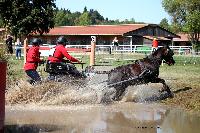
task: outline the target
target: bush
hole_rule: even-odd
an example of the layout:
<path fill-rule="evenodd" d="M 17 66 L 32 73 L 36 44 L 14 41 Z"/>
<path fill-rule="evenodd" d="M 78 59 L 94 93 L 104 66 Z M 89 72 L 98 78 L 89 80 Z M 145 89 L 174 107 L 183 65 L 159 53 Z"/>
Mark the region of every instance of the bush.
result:
<path fill-rule="evenodd" d="M 0 46 L 0 60 L 3 61 L 7 61 L 8 59 L 8 57 L 6 53 L 7 52 L 6 45 L 3 43 L 1 43 Z"/>

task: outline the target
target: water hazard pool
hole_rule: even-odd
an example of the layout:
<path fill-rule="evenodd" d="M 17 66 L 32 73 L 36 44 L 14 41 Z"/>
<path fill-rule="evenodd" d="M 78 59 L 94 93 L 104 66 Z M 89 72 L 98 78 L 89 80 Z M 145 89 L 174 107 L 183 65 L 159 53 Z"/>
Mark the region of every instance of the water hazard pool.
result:
<path fill-rule="evenodd" d="M 188 114 L 181 110 L 155 104 L 123 103 L 118 102 L 110 105 L 91 105 L 69 106 L 51 106 L 41 107 L 33 105 L 19 106 L 6 106 L 6 116 L 5 123 L 6 127 L 5 131 L 11 133 L 44 133 L 48 132 L 55 133 L 134 133 L 132 132 L 141 133 L 199 133 L 200 117 L 192 114 Z"/>

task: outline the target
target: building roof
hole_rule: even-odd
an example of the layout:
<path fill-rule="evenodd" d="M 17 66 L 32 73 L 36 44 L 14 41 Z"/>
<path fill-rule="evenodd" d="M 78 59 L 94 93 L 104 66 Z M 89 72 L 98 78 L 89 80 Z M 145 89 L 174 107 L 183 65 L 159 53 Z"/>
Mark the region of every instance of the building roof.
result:
<path fill-rule="evenodd" d="M 127 32 L 138 29 L 149 25 L 147 24 L 124 24 L 122 25 L 100 25 L 82 26 L 64 26 L 56 27 L 50 30 L 50 32 L 45 35 L 122 35 Z"/>
<path fill-rule="evenodd" d="M 170 39 L 163 37 L 156 37 L 158 41 L 159 40 L 170 40 Z M 154 39 L 154 36 L 142 36 L 147 39 L 152 40 Z"/>
<path fill-rule="evenodd" d="M 183 41 L 181 42 L 185 41 L 189 41 L 189 37 L 188 34 L 183 33 L 179 33 L 181 34 L 177 34 L 181 37 L 179 38 L 173 38 L 173 42 L 174 40 L 175 42 L 178 41 Z"/>

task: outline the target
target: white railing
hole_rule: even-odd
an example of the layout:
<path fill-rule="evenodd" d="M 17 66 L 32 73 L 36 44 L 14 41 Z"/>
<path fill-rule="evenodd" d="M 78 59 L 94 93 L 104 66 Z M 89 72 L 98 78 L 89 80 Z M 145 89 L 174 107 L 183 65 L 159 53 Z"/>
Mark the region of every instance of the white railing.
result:
<path fill-rule="evenodd" d="M 107 49 L 105 48 L 109 49 L 110 47 L 111 51 L 120 52 L 126 52 L 141 53 L 151 52 L 152 51 L 151 47 L 144 45 L 131 45 L 133 46 L 127 45 L 121 45 L 116 48 L 114 46 L 110 45 L 106 46 L 104 45 L 97 45 L 96 48 L 99 49 L 97 48 L 102 49 L 102 48 Z M 174 50 L 175 53 L 178 54 L 190 54 L 192 51 L 192 46 L 170 46 L 171 49 Z"/>
<path fill-rule="evenodd" d="M 112 45 L 96 45 L 96 51 L 104 53 L 105 52 L 111 52 L 109 53 L 116 52 L 125 52 L 140 53 L 144 53 L 151 52 L 151 48 L 150 46 L 142 45 L 120 45 L 117 47 L 116 47 Z M 170 46 L 171 49 L 173 49 L 175 54 L 191 54 L 192 52 L 192 46 Z M 70 48 L 82 48 L 89 49 L 92 47 L 89 45 L 68 45 L 65 47 Z M 48 56 L 50 51 L 51 50 L 40 50 L 40 51 L 43 57 L 44 56 Z M 56 45 L 50 45 L 46 44 L 40 47 L 45 47 L 52 48 Z M 22 47 L 21 47 L 22 49 L 24 48 Z M 13 47 L 14 49 L 14 44 Z M 198 52 L 197 54 L 199 54 Z"/>

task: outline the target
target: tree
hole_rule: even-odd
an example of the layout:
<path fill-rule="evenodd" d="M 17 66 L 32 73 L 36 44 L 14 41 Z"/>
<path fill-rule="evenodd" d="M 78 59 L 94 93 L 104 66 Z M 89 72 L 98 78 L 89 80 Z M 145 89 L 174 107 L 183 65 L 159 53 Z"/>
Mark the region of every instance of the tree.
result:
<path fill-rule="evenodd" d="M 54 16 L 53 11 L 55 7 L 56 7 L 54 1 L 56 0 L 6 0 L 1 2 L 0 15 L 2 18 L 6 28 L 14 35 L 16 36 L 27 35 L 31 33 L 38 32 L 41 36 L 44 32 L 45 33 L 49 32 L 50 28 L 54 28 Z"/>
<path fill-rule="evenodd" d="M 0 15 L 0 28 L 3 27 L 4 27 L 3 21 Z"/>
<path fill-rule="evenodd" d="M 159 25 L 163 28 L 168 29 L 166 30 L 170 30 L 168 22 L 169 21 L 165 18 L 163 18 L 160 23 Z"/>
<path fill-rule="evenodd" d="M 185 30 L 189 32 L 190 33 L 190 37 L 193 42 L 191 43 L 196 44 L 198 44 L 200 40 L 199 41 L 200 35 L 200 11 L 195 10 L 190 14 L 186 17 L 187 22 L 186 20 Z"/>
<path fill-rule="evenodd" d="M 55 25 L 57 26 L 61 26 L 72 25 L 70 26 L 77 25 L 90 25 L 107 24 L 112 24 L 110 25 L 119 24 L 131 24 L 135 23 L 135 19 L 133 18 L 129 19 L 131 20 L 125 19 L 124 21 L 114 20 L 109 20 L 108 18 L 104 19 L 104 18 L 97 10 L 91 9 L 88 12 L 87 7 L 84 7 L 84 9 L 82 13 L 77 11 L 78 12 L 69 12 L 71 11 L 67 9 L 67 10 L 61 8 L 61 9 L 56 8 L 54 11 L 55 15 Z"/>
<path fill-rule="evenodd" d="M 74 24 L 72 25 L 79 25 L 79 18 L 81 15 L 81 13 L 77 11 L 73 13 L 72 16 L 73 22 Z"/>
<path fill-rule="evenodd" d="M 199 40 L 200 28 L 199 24 L 200 16 L 200 0 L 163 0 L 162 3 L 162 4 L 164 8 L 169 14 L 172 18 L 172 22 L 177 28 L 181 27 L 181 29 L 190 34 L 191 39 L 190 37 L 192 43 L 196 45 L 197 44 L 199 44 L 200 46 Z"/>
<path fill-rule="evenodd" d="M 100 13 L 96 10 L 90 9 L 89 14 L 91 20 L 91 24 L 99 24 L 103 22 L 104 22 L 104 17 L 100 15 Z"/>
<path fill-rule="evenodd" d="M 68 10 L 63 9 L 56 11 L 55 20 L 55 26 L 62 26 L 73 25 L 73 23 L 74 25 L 73 20 L 71 16 L 71 12 Z"/>
<path fill-rule="evenodd" d="M 183 31 L 182 28 L 183 30 L 183 25 L 182 27 L 179 23 L 175 22 L 172 22 L 172 24 L 170 26 L 171 31 L 175 33 L 178 33 Z"/>
<path fill-rule="evenodd" d="M 126 19 L 123 21 L 122 21 L 118 23 L 127 24 L 134 24 L 135 23 L 135 19 L 133 18 L 129 19 L 131 20 Z"/>
<path fill-rule="evenodd" d="M 83 12 L 83 13 L 88 12 L 87 9 L 87 7 L 85 5 Z"/>
<path fill-rule="evenodd" d="M 84 13 L 79 17 L 79 21 L 78 25 L 82 25 L 86 26 L 87 25 L 91 25 L 91 21 L 89 15 L 89 14 L 90 13 L 86 12 Z"/>
<path fill-rule="evenodd" d="M 131 21 L 129 22 L 134 24 L 135 23 L 135 19 L 133 18 L 132 18 L 129 20 Z"/>

